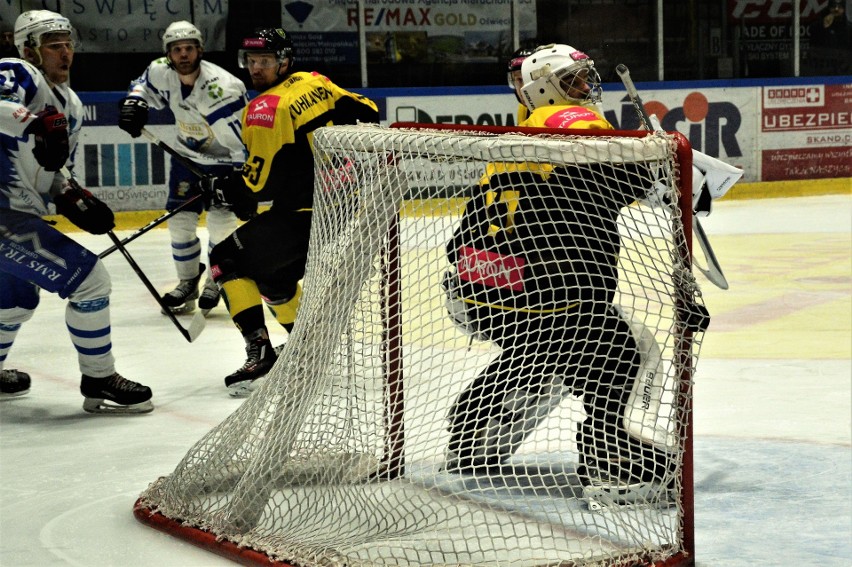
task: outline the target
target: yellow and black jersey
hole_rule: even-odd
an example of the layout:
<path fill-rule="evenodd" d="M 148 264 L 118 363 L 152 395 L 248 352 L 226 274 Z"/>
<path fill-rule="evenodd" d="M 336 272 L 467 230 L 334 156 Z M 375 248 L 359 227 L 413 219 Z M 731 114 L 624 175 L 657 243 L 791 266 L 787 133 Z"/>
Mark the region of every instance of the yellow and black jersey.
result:
<path fill-rule="evenodd" d="M 519 104 L 517 112 L 517 124 L 519 125 L 526 120 L 529 116 L 529 111 L 527 107 L 523 104 Z"/>
<path fill-rule="evenodd" d="M 242 173 L 247 185 L 260 201 L 273 201 L 273 207 L 285 207 L 291 210 L 310 209 L 312 205 L 314 166 L 312 147 L 312 132 L 319 127 L 360 122 L 378 123 L 379 115 L 376 104 L 367 98 L 348 91 L 336 85 L 319 73 L 295 72 L 279 84 L 262 93 L 250 101 L 243 114 L 241 133 L 249 154 Z"/>
<path fill-rule="evenodd" d="M 588 129 L 615 129 L 594 107 L 575 105 L 555 105 L 542 107 L 535 110 L 519 125 L 526 127 L 557 128 Z"/>

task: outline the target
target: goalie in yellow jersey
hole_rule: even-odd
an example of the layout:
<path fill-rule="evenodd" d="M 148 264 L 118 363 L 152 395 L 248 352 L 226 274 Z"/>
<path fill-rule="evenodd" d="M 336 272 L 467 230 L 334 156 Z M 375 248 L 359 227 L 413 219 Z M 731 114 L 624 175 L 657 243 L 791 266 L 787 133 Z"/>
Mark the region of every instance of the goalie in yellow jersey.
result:
<path fill-rule="evenodd" d="M 245 339 L 247 359 L 244 365 L 226 377 L 225 383 L 233 397 L 247 396 L 277 360 L 265 323 L 263 303 L 274 313 L 276 320 L 290 332 L 298 311 L 308 247 L 313 199 L 314 163 L 311 142 L 312 132 L 321 126 L 379 122 L 379 113 L 374 102 L 337 86 L 322 74 L 294 70 L 293 42 L 285 30 L 277 28 L 261 29 L 244 39 L 238 57 L 239 66 L 248 70 L 254 89 L 260 93 L 245 109 L 242 120 L 242 136 L 249 155 L 242 170 L 212 187 L 218 199 L 231 207 L 245 223 L 214 248 L 210 256 L 212 273 L 226 300 L 231 317 Z M 257 208 L 260 201 L 272 201 L 271 209 L 258 215 Z"/>
<path fill-rule="evenodd" d="M 622 208 L 648 194 L 649 165 L 594 163 L 535 167 L 533 163 L 490 164 L 487 185 L 470 200 L 446 251 L 452 269 L 446 274 L 447 308 L 455 324 L 474 337 L 494 342 L 502 351 L 458 396 L 448 415 L 450 436 L 445 467 L 448 472 L 474 473 L 499 469 L 565 396 L 580 396 L 587 414 L 578 431 L 579 476 L 586 492 L 602 491 L 624 500 L 663 488 L 672 475 L 666 449 L 627 433 L 622 421 L 638 376 L 649 367 L 637 346 L 643 327 L 634 323 L 614 301 L 619 279 L 618 258 L 621 246 L 617 221 Z M 548 45 L 527 56 L 522 63 L 523 99 L 532 114 L 521 126 L 613 129 L 597 108 L 601 86 L 592 61 L 585 54 L 565 45 Z"/>

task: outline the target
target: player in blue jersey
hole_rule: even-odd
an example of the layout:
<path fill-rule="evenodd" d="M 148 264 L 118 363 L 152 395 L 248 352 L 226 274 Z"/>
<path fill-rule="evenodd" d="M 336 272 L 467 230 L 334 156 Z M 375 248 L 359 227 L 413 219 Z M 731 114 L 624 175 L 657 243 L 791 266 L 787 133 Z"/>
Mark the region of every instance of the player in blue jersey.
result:
<path fill-rule="evenodd" d="M 115 227 L 112 210 L 76 183 L 70 183 L 60 169 L 73 170 L 73 156 L 82 121 L 82 103 L 67 83 L 75 49 L 75 31 L 67 18 L 48 10 L 35 10 L 22 13 L 15 22 L 14 41 L 21 58 L 0 59 L 0 291 L 0 397 L 23 395 L 29 390 L 31 381 L 27 372 L 3 368 L 21 325 L 33 317 L 41 288 L 68 300 L 65 321 L 78 356 L 85 410 L 92 413 L 143 413 L 153 410 L 151 389 L 121 376 L 115 369 L 110 330 L 110 277 L 99 257 L 53 227 L 41 217 L 50 213 L 48 205 L 52 200 L 57 211 L 86 232 L 104 235 Z"/>

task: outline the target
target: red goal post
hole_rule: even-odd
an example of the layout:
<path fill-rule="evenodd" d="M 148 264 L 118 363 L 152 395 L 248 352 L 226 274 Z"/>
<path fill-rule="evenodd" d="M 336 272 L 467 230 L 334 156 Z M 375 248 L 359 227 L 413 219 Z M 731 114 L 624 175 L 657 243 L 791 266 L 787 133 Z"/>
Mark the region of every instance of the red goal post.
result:
<path fill-rule="evenodd" d="M 581 131 L 479 126 L 396 124 L 389 128 L 366 126 L 324 128 L 315 132 L 316 174 L 314 223 L 300 321 L 266 383 L 236 412 L 196 444 L 172 474 L 157 481 L 139 498 L 134 513 L 141 522 L 243 563 L 270 565 L 541 565 L 690 565 L 694 563 L 692 460 L 692 377 L 700 341 L 683 321 L 684 303 L 701 299 L 691 273 L 691 191 L 691 150 L 683 135 L 624 131 Z M 649 182 L 662 181 L 658 202 L 626 205 L 619 220 L 624 256 L 617 298 L 653 341 L 660 375 L 657 416 L 617 416 L 650 434 L 675 459 L 672 502 L 655 493 L 630 503 L 595 501 L 578 485 L 573 437 L 584 414 L 568 393 L 553 395 L 546 415 L 538 415 L 504 466 L 483 473 L 457 474 L 446 467 L 446 413 L 453 408 L 462 387 L 496 355 L 486 341 L 468 342 L 447 320 L 435 285 L 446 272 L 445 239 L 457 227 L 460 214 L 490 162 L 520 160 L 536 162 L 655 163 Z"/>

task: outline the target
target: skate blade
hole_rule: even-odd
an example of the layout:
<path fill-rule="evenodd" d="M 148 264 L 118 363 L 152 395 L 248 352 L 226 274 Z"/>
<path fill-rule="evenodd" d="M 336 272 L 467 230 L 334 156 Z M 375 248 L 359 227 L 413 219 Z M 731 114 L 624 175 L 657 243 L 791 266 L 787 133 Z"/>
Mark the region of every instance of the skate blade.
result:
<path fill-rule="evenodd" d="M 116 404 L 106 399 L 94 398 L 85 398 L 83 405 L 84 411 L 94 414 L 107 415 L 119 415 L 142 414 L 150 412 L 155 408 L 150 400 L 136 404 L 124 405 Z"/>
<path fill-rule="evenodd" d="M 266 375 L 252 380 L 247 380 L 235 383 L 227 387 L 229 396 L 236 398 L 244 398 L 249 396 L 254 391 L 266 380 Z"/>
<path fill-rule="evenodd" d="M 190 300 L 180 305 L 168 308 L 173 314 L 178 315 L 188 314 L 193 312 L 196 308 L 196 300 Z M 165 310 L 161 309 L 161 313 L 165 315 L 167 314 Z"/>
<path fill-rule="evenodd" d="M 12 393 L 8 393 L 4 392 L 0 393 L 0 401 L 8 399 L 11 399 L 22 396 L 28 393 L 31 390 L 28 389 Z"/>
<path fill-rule="evenodd" d="M 614 507 L 643 505 L 658 508 L 666 508 L 674 504 L 671 492 L 658 483 L 639 483 L 614 486 L 588 486 L 583 488 L 582 498 L 586 503 L 590 511 L 601 511 Z"/>

